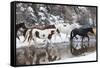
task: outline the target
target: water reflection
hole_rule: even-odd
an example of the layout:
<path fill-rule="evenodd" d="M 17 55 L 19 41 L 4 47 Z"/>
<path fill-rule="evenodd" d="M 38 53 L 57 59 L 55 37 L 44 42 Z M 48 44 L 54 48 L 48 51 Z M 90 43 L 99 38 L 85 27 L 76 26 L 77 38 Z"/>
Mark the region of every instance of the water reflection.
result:
<path fill-rule="evenodd" d="M 17 48 L 16 51 L 16 64 L 19 65 L 26 65 L 39 64 L 45 64 L 49 62 L 55 61 L 56 60 L 60 60 L 61 58 L 59 53 L 58 48 L 54 47 L 56 48 L 52 47 L 54 48 L 46 48 L 48 47 L 44 48 L 36 48 L 33 46 L 29 46 L 31 47 L 25 47 Z"/>
<path fill-rule="evenodd" d="M 81 56 L 81 54 L 86 53 L 91 53 L 96 50 L 96 42 L 94 41 L 86 42 L 82 42 L 74 41 L 76 42 L 72 41 L 74 42 L 62 43 L 58 43 L 52 44 L 55 46 L 51 47 L 45 47 L 37 48 L 32 45 L 33 46 L 28 47 L 26 46 L 19 48 L 16 49 L 16 64 L 19 65 L 25 65 L 40 64 L 48 64 L 50 62 L 56 61 L 68 58 L 76 57 L 77 56 Z"/>
<path fill-rule="evenodd" d="M 83 53 L 87 52 L 87 51 L 89 47 L 89 42 L 70 42 L 70 50 L 73 55 L 81 55 Z"/>

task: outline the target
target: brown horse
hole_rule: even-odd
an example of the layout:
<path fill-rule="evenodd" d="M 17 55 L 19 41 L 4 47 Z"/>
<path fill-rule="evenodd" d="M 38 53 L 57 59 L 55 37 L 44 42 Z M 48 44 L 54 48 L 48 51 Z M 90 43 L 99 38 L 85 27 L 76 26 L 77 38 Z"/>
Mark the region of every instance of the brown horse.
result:
<path fill-rule="evenodd" d="M 91 27 L 89 28 L 76 28 L 72 30 L 70 35 L 70 39 L 71 41 L 74 37 L 78 39 L 76 36 L 77 35 L 82 36 L 82 42 L 85 36 L 86 37 L 88 38 L 88 42 L 89 40 L 88 32 L 90 32 L 94 34 L 93 28 Z"/>
<path fill-rule="evenodd" d="M 16 24 L 16 37 L 20 40 L 19 36 L 17 34 L 18 30 L 21 28 L 25 29 L 24 30 L 23 35 L 24 37 L 28 28 L 26 28 L 25 23 L 19 23 L 21 24 Z"/>
<path fill-rule="evenodd" d="M 59 35 L 60 34 L 59 30 L 58 30 L 55 28 L 55 25 L 46 25 L 44 26 L 42 25 L 42 26 L 41 25 L 36 25 L 32 28 L 31 29 L 28 29 L 25 35 L 25 40 L 23 41 L 24 42 L 24 41 L 28 41 L 30 43 L 31 40 L 33 40 L 35 44 L 38 45 L 36 44 L 37 43 L 36 40 L 38 37 L 39 39 L 45 39 L 45 41 L 47 41 L 48 42 L 49 41 L 51 43 L 51 39 L 53 35 L 55 34 L 55 35 L 58 34 Z M 47 40 L 49 40 L 47 41 Z"/>

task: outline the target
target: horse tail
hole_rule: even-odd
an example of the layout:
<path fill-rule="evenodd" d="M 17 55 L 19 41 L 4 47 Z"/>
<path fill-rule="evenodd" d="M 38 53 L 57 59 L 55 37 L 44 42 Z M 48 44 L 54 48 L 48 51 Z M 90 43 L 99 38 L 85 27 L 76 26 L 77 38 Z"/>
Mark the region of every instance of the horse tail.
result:
<path fill-rule="evenodd" d="M 26 31 L 25 38 L 23 42 L 25 42 L 28 37 L 29 39 L 31 29 L 30 29 Z"/>
<path fill-rule="evenodd" d="M 25 29 L 23 33 L 24 38 L 28 29 Z"/>
<path fill-rule="evenodd" d="M 32 40 L 32 30 L 28 33 L 30 34 L 28 38 L 28 42 L 31 38 Z"/>
<path fill-rule="evenodd" d="M 73 36 L 73 31 L 71 31 L 70 36 L 70 40 L 74 39 L 72 38 Z"/>

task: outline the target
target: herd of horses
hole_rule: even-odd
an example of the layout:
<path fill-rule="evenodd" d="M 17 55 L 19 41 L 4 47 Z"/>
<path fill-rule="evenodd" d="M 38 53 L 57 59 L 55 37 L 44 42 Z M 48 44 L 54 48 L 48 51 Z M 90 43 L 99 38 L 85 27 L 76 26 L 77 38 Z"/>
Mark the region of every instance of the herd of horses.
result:
<path fill-rule="evenodd" d="M 24 38 L 24 41 L 22 42 L 28 41 L 30 46 L 31 39 L 32 40 L 33 40 L 35 45 L 39 45 L 36 43 L 39 43 L 35 41 L 38 40 L 36 38 L 42 39 L 46 39 L 43 41 L 46 42 L 45 45 L 49 42 L 52 46 L 53 45 L 51 40 L 54 35 L 55 39 L 57 35 L 61 38 L 61 33 L 66 34 L 66 36 L 67 38 L 69 34 L 70 36 L 69 40 L 70 39 L 71 42 L 73 39 L 74 38 L 78 39 L 76 35 L 78 35 L 82 37 L 82 42 L 84 38 L 87 37 L 89 42 L 89 37 L 88 32 L 90 32 L 94 34 L 93 28 L 92 27 L 84 28 L 78 24 L 76 23 L 71 24 L 67 23 L 56 24 L 50 25 L 35 25 L 31 28 L 27 28 L 25 25 L 25 23 L 19 23 L 21 24 L 16 24 L 16 39 L 17 37 L 20 41 L 20 39 L 17 33 L 20 29 L 21 27 L 23 29 L 23 33 L 22 34 Z"/>
<path fill-rule="evenodd" d="M 83 40 L 86 36 L 88 39 L 88 43 L 90 39 L 89 38 L 89 32 L 93 34 L 97 33 L 96 32 L 96 29 L 94 32 L 94 28 L 90 27 L 86 28 L 84 28 L 80 25 L 76 23 L 71 24 L 65 23 L 58 24 L 48 25 L 34 25 L 30 28 L 27 28 L 25 25 L 25 23 L 19 23 L 21 24 L 16 24 L 16 39 L 20 41 L 21 41 L 21 38 L 20 36 L 22 36 L 25 38 L 22 41 L 22 43 L 27 42 L 28 42 L 28 46 L 24 47 L 17 48 L 16 51 L 16 64 L 19 65 L 23 65 L 38 64 L 42 64 L 53 61 L 58 60 L 60 60 L 62 57 L 60 53 L 64 52 L 63 53 L 63 55 L 65 50 L 63 49 L 63 51 L 56 46 L 52 47 L 53 44 L 52 39 L 54 36 L 56 40 L 57 34 L 58 36 L 58 37 L 62 39 L 61 33 L 62 35 L 62 33 L 66 35 L 67 39 L 69 36 L 69 41 L 71 42 L 70 45 L 70 51 L 72 55 L 76 56 L 81 54 L 87 51 L 88 50 L 88 46 L 85 46 L 84 42 L 83 41 Z M 81 40 L 82 42 L 80 46 L 82 47 L 78 49 L 76 49 L 76 48 L 78 44 L 77 43 L 76 47 L 73 46 L 74 44 L 73 40 L 76 39 L 78 39 L 77 35 L 81 36 L 82 38 Z M 42 39 L 45 41 L 42 41 L 46 44 L 43 44 L 47 47 L 45 48 L 46 47 L 41 48 L 37 48 L 32 45 L 34 44 L 36 47 L 40 41 L 37 42 L 37 37 L 38 39 Z M 17 33 L 19 32 L 23 33 L 20 35 Z M 30 45 L 31 41 L 33 41 L 32 44 L 31 46 L 31 43 Z M 51 46 L 52 48 L 49 47 Z M 66 47 L 62 47 L 64 48 Z"/>

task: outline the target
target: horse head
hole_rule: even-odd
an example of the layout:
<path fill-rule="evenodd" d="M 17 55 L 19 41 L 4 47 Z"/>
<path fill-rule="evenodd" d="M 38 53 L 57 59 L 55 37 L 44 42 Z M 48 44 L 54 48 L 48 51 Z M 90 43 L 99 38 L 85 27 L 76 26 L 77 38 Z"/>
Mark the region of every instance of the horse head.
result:
<path fill-rule="evenodd" d="M 70 27 L 75 28 L 80 28 L 82 26 L 77 23 L 74 23 L 70 25 L 72 26 Z"/>
<path fill-rule="evenodd" d="M 87 29 L 90 30 L 88 31 L 94 34 L 93 28 L 91 27 Z"/>

